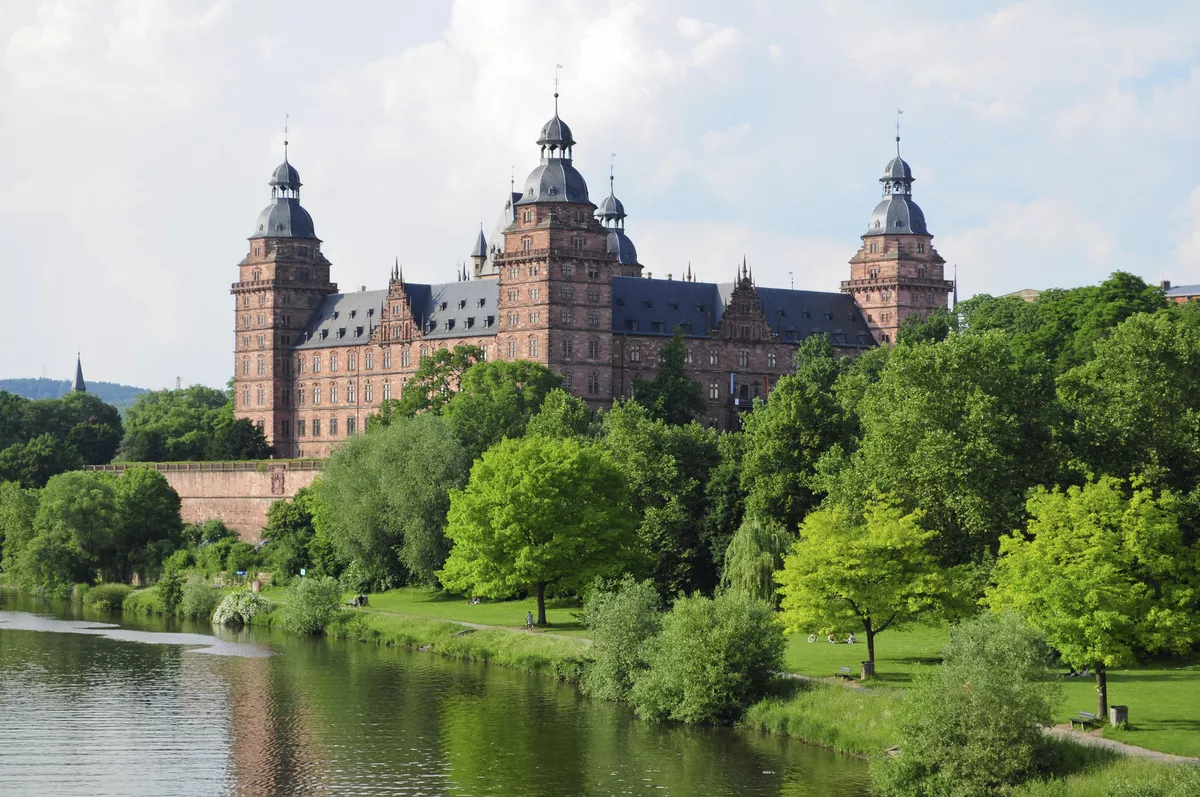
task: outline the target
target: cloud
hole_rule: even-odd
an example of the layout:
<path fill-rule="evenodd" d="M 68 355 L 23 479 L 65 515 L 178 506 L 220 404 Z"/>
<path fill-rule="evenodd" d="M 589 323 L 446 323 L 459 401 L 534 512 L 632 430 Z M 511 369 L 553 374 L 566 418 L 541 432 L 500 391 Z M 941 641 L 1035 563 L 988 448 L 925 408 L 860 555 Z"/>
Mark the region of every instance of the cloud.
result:
<path fill-rule="evenodd" d="M 1200 185 L 1189 194 L 1181 219 L 1183 223 L 1183 234 L 1176 248 L 1176 256 L 1182 271 L 1173 280 L 1178 283 L 1200 281 Z"/>

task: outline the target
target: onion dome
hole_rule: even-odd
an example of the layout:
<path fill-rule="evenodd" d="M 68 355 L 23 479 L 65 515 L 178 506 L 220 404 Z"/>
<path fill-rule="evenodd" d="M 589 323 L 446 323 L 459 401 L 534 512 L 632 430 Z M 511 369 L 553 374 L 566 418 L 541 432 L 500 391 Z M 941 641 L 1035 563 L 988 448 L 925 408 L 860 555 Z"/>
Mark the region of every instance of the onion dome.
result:
<path fill-rule="evenodd" d="M 886 181 L 891 180 L 907 180 L 911 181 L 913 178 L 910 166 L 898 155 L 886 164 L 882 180 Z"/>
<path fill-rule="evenodd" d="M 550 148 L 563 150 L 571 148 L 575 143 L 569 126 L 559 118 L 556 110 L 554 117 L 543 126 L 537 143 L 541 146 Z"/>
<path fill-rule="evenodd" d="M 250 239 L 267 238 L 316 238 L 312 219 L 308 212 L 300 205 L 299 190 L 301 184 L 298 172 L 288 161 L 285 153 L 285 160 L 274 170 L 269 184 L 271 188 L 271 203 L 261 211 Z"/>
<path fill-rule="evenodd" d="M 554 117 L 543 126 L 537 142 L 541 149 L 540 163 L 527 177 L 518 205 L 551 202 L 574 203 L 590 203 L 586 182 L 582 176 L 572 164 L 572 148 L 575 143 L 568 125 L 558 117 L 556 93 Z"/>
<path fill-rule="evenodd" d="M 869 220 L 867 235 L 895 234 L 911 233 L 929 235 L 923 212 L 912 198 L 912 184 L 914 180 L 910 166 L 897 154 L 885 167 L 884 175 L 880 179 L 883 189 L 883 198 L 874 209 Z"/>
<path fill-rule="evenodd" d="M 272 178 L 269 184 L 273 187 L 282 187 L 290 189 L 298 189 L 301 185 L 298 171 L 287 161 L 285 156 L 285 160 L 274 170 Z"/>
<path fill-rule="evenodd" d="M 597 218 L 603 221 L 612 220 L 620 220 L 626 217 L 623 205 L 613 194 L 610 189 L 610 195 L 601 202 L 595 214 Z"/>

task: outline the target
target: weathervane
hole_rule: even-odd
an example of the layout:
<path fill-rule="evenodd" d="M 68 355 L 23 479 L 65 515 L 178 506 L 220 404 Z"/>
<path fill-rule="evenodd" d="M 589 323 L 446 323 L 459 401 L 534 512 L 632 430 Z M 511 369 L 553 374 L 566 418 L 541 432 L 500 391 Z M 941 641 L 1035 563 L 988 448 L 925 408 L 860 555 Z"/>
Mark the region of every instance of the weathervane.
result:
<path fill-rule="evenodd" d="M 558 113 L 558 107 L 557 103 L 559 95 L 559 72 L 564 66 L 556 63 L 555 66 L 554 89 L 555 113 L 556 117 Z"/>
<path fill-rule="evenodd" d="M 289 115 L 285 111 L 285 119 L 284 132 L 285 138 L 283 143 L 285 152 L 285 163 L 287 160 L 288 136 L 288 131 Z"/>
<path fill-rule="evenodd" d="M 897 108 L 896 131 L 896 138 L 895 136 L 897 157 L 900 157 L 900 117 L 903 113 L 903 111 Z"/>

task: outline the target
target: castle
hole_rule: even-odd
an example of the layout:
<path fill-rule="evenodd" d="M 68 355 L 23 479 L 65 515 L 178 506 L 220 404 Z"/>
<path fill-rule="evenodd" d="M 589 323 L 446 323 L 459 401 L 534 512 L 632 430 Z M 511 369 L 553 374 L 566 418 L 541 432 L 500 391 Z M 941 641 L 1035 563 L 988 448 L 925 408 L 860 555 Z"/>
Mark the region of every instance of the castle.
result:
<path fill-rule="evenodd" d="M 612 191 L 597 205 L 590 200 L 586 181 L 572 163 L 574 138 L 556 112 L 539 135 L 540 160 L 519 193 L 512 191 L 490 241 L 481 228 L 470 253 L 471 267 L 463 266 L 452 283 L 408 283 L 396 264 L 385 289 L 339 293 L 310 216 L 299 202 L 300 176 L 286 158 L 271 176 L 271 203 L 261 212 L 232 290 L 235 300 L 235 413 L 256 423 L 281 457 L 325 457 L 345 437 L 360 432 L 382 401 L 399 398 L 424 355 L 460 344 L 478 345 L 489 359 L 528 359 L 562 374 L 565 389 L 596 410 L 630 394 L 632 380 L 654 378 L 660 346 L 680 327 L 686 339 L 687 361 L 707 400 L 704 424 L 737 429 L 739 416 L 793 368 L 793 352 L 808 335 L 826 334 L 839 354 L 848 354 L 894 340 L 904 317 L 924 317 L 945 305 L 953 284 L 944 278 L 944 261 L 933 248 L 922 211 L 912 199 L 912 169 L 897 153 L 884 170 L 882 199 L 875 208 L 839 293 L 758 287 L 745 261 L 736 268 L 735 281 L 717 284 L 695 281 L 689 269 L 677 279 L 651 279 L 625 230 L 626 212 Z"/>

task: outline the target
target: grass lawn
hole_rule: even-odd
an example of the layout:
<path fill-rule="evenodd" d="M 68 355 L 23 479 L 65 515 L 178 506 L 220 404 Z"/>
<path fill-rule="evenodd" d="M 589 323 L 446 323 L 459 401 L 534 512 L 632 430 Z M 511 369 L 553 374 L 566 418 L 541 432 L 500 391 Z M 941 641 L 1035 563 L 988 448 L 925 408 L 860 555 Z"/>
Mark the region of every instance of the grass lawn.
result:
<path fill-rule="evenodd" d="M 523 628 L 527 611 L 537 614 L 536 599 L 532 597 L 521 600 L 501 601 L 483 600 L 481 604 L 470 605 L 465 598 L 430 588 L 408 587 L 370 595 L 367 611 L 386 612 L 416 617 L 435 618 L 513 628 Z M 582 611 L 578 603 L 547 600 L 547 619 L 550 625 L 546 630 L 553 633 L 585 637 L 586 633 L 576 616 Z"/>
<path fill-rule="evenodd" d="M 1108 678 L 1109 704 L 1129 705 L 1131 725 L 1129 731 L 1105 727 L 1103 736 L 1130 744 L 1179 755 L 1200 756 L 1200 663 L 1164 658 L 1144 666 L 1111 672 Z M 921 668 L 936 665 L 949 636 L 947 627 L 917 627 L 880 634 L 876 639 L 876 681 L 889 686 L 905 687 Z M 866 658 L 866 647 L 861 635 L 857 645 L 830 644 L 823 638 L 809 644 L 806 635 L 789 636 L 784 663 L 791 672 L 827 678 L 846 665 L 858 674 L 861 661 Z M 1058 722 L 1065 722 L 1080 711 L 1096 712 L 1097 702 L 1094 678 L 1064 678 L 1064 701 L 1055 717 Z"/>

